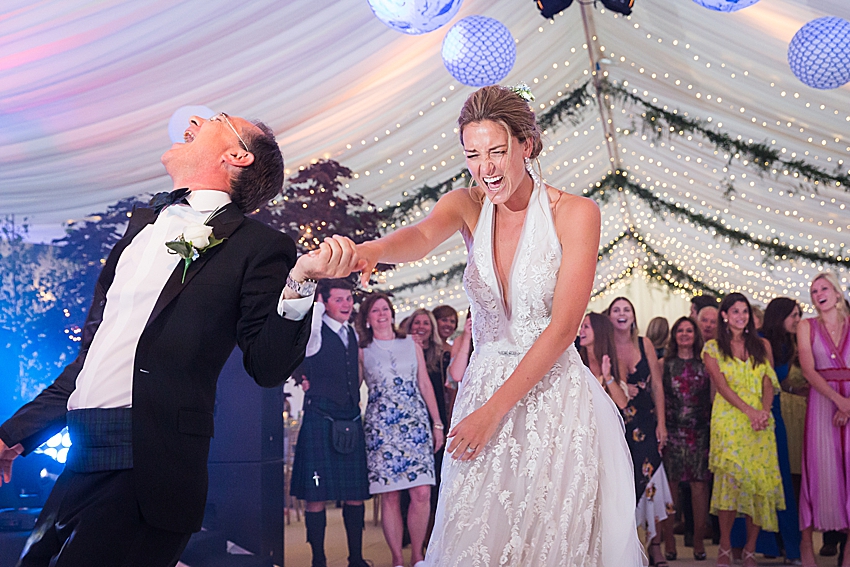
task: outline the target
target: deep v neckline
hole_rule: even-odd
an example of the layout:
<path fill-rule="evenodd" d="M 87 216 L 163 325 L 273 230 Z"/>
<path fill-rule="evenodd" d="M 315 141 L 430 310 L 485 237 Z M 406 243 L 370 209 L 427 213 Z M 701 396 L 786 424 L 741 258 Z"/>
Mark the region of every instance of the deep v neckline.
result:
<path fill-rule="evenodd" d="M 498 209 L 496 205 L 493 205 L 493 212 L 491 221 L 490 242 L 491 249 L 490 251 L 493 270 L 496 279 L 497 289 L 500 299 L 500 303 L 503 310 L 508 319 L 510 319 L 512 307 L 510 303 L 510 295 L 513 291 L 513 287 L 507 287 L 502 281 L 499 274 L 499 267 L 496 256 L 496 221 Z M 535 196 L 534 189 L 526 207 L 516 247 L 513 253 L 507 275 L 507 286 L 513 281 L 514 271 L 516 267 L 518 254 L 523 244 L 529 217 L 529 210 L 532 205 L 532 200 Z"/>

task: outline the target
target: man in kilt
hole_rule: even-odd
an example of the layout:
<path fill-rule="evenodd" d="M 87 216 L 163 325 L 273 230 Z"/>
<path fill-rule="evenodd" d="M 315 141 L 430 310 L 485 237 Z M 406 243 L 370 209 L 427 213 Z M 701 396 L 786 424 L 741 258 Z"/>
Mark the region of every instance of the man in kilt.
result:
<path fill-rule="evenodd" d="M 325 501 L 344 501 L 343 516 L 349 550 L 348 567 L 364 567 L 368 565 L 362 558 L 362 535 L 364 527 L 364 501 L 370 497 L 367 473 L 365 442 L 359 404 L 360 385 L 357 336 L 348 322 L 353 310 L 352 286 L 346 281 L 337 279 L 319 281 L 318 302 L 313 311 L 313 322 L 305 360 L 295 375 L 305 391 L 304 415 L 295 451 L 290 494 L 306 501 L 305 521 L 308 541 L 312 549 L 312 567 L 325 567 L 324 540 L 326 524 Z"/>

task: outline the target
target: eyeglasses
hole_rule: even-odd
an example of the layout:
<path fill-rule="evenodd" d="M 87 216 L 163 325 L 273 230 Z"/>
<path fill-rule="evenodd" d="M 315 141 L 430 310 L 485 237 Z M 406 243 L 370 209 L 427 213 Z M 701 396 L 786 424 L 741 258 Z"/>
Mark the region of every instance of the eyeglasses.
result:
<path fill-rule="evenodd" d="M 247 146 L 245 142 L 241 137 L 238 132 L 229 120 L 227 114 L 221 111 L 220 113 L 210 118 L 210 121 L 218 121 L 220 118 L 224 120 L 238 138 L 242 144 L 246 151 L 250 151 Z"/>

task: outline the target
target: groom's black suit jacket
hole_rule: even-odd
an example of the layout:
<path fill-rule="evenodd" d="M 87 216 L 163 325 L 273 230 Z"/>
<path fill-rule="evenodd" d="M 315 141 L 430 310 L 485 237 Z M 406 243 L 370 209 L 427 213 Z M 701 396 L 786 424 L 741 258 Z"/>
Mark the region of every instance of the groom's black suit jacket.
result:
<path fill-rule="evenodd" d="M 213 429 L 213 412 L 217 377 L 237 342 L 244 354 L 244 367 L 259 385 L 270 388 L 283 382 L 303 359 L 310 329 L 310 314 L 301 321 L 287 320 L 277 314 L 277 306 L 285 280 L 297 257 L 294 242 L 287 236 L 243 215 L 232 202 L 210 221 L 215 237 L 227 239 L 221 244 L 209 249 L 190 265 L 183 284 L 183 261 L 177 266 L 164 287 L 136 347 L 133 375 L 133 471 L 137 501 L 145 521 L 154 526 L 177 532 L 195 532 L 201 527 L 207 492 L 207 460 Z M 152 209 L 136 209 L 125 234 L 112 250 L 99 277 L 82 335 L 80 354 L 49 387 L 0 426 L 0 437 L 9 447 L 21 442 L 27 454 L 64 427 L 67 402 L 103 316 L 107 290 L 112 285 L 119 256 L 136 235 L 157 217 Z"/>

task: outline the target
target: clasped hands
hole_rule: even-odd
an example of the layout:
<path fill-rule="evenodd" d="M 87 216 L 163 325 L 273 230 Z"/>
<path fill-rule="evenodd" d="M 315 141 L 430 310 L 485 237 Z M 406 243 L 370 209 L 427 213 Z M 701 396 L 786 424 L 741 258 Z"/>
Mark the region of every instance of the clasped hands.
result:
<path fill-rule="evenodd" d="M 320 243 L 319 247 L 299 257 L 290 274 L 295 281 L 302 281 L 307 278 L 317 280 L 328 278 L 338 278 L 347 277 L 351 272 L 362 270 L 368 262 L 361 258 L 353 241 L 346 237 L 338 235 L 327 237 Z"/>
<path fill-rule="evenodd" d="M 759 431 L 763 430 L 768 426 L 770 414 L 769 410 L 758 410 L 751 406 L 745 413 L 750 420 L 751 426 L 754 431 Z"/>

